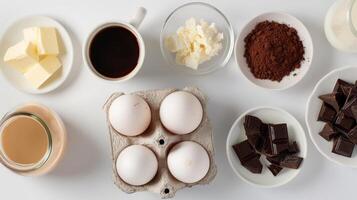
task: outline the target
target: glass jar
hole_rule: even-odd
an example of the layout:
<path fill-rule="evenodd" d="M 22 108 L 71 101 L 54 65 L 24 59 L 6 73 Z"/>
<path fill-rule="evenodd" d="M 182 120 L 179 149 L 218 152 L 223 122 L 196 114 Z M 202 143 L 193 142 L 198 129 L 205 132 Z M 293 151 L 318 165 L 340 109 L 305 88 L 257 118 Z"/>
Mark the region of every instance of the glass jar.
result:
<path fill-rule="evenodd" d="M 52 110 L 42 105 L 34 103 L 30 103 L 19 106 L 5 115 L 0 122 L 0 163 L 15 173 L 26 176 L 37 176 L 45 174 L 51 171 L 58 163 L 62 157 L 66 144 L 66 133 L 64 125 L 59 116 Z M 36 136 L 42 135 L 38 138 L 41 142 L 35 140 L 33 136 L 28 132 L 26 132 L 23 125 L 25 122 L 33 125 L 42 134 L 37 134 Z M 35 154 L 24 154 L 24 149 L 41 149 Z M 19 139 L 17 134 L 18 132 L 27 133 L 21 135 Z M 33 144 L 37 144 L 34 148 Z M 29 142 L 32 138 L 33 141 Z"/>
<path fill-rule="evenodd" d="M 337 0 L 330 8 L 326 16 L 325 21 L 325 33 L 328 40 L 332 46 L 339 50 L 347 52 L 357 52 L 357 0 Z"/>

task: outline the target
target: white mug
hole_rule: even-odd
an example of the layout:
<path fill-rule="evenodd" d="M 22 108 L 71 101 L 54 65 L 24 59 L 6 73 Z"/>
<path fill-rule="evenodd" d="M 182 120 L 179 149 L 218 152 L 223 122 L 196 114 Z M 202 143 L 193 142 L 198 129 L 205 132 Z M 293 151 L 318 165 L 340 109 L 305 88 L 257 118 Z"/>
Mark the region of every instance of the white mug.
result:
<path fill-rule="evenodd" d="M 125 22 L 107 22 L 100 25 L 95 28 L 89 35 L 86 40 L 83 50 L 83 55 L 85 63 L 90 69 L 94 75 L 104 80 L 118 82 L 122 82 L 130 79 L 134 77 L 138 73 L 142 66 L 144 61 L 145 55 L 145 46 L 143 38 L 137 30 L 141 23 L 145 17 L 146 13 L 146 9 L 142 7 L 138 8 L 138 9 L 136 14 L 129 23 Z M 94 37 L 102 30 L 108 27 L 112 27 L 113 26 L 117 26 L 122 27 L 130 31 L 136 38 L 138 43 L 139 49 L 139 56 L 137 64 L 133 70 L 128 74 L 122 77 L 115 78 L 107 77 L 99 73 L 92 64 L 91 60 L 89 56 L 89 52 L 90 46 Z"/>

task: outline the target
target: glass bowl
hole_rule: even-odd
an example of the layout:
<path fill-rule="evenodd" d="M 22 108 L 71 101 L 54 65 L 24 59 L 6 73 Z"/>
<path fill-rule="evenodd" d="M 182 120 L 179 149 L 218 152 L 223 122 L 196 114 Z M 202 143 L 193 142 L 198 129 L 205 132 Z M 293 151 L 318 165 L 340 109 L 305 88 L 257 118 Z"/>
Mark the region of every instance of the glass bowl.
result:
<path fill-rule="evenodd" d="M 206 74 L 212 72 L 225 66 L 229 60 L 233 51 L 234 45 L 234 34 L 232 26 L 228 20 L 223 13 L 213 6 L 209 4 L 200 2 L 191 2 L 183 5 L 177 8 L 169 15 L 164 24 L 161 33 L 160 37 L 160 41 L 161 51 L 163 56 L 170 66 L 178 70 L 186 72 L 191 74 L 198 75 Z M 202 19 L 210 23 L 214 23 L 218 31 L 223 33 L 223 37 L 222 44 L 223 48 L 219 52 L 219 54 L 213 57 L 208 61 L 204 62 L 199 65 L 197 70 L 187 67 L 183 65 L 177 64 L 175 58 L 176 54 L 169 51 L 164 44 L 165 38 L 171 35 L 175 34 L 178 28 L 185 25 L 185 21 L 191 18 L 195 18 L 197 21 Z"/>

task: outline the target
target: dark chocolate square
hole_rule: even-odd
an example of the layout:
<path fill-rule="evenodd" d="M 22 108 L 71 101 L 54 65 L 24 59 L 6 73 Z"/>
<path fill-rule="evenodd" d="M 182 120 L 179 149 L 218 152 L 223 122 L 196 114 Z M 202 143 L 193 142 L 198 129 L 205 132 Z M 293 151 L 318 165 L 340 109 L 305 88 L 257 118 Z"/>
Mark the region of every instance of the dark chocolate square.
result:
<path fill-rule="evenodd" d="M 336 83 L 334 87 L 333 92 L 342 92 L 343 94 L 343 89 L 341 88 L 346 87 L 353 87 L 353 85 L 341 79 L 338 79 L 336 82 Z M 347 92 L 346 97 L 348 94 Z"/>
<path fill-rule="evenodd" d="M 346 103 L 342 108 L 343 112 L 349 117 L 353 118 L 354 116 L 352 111 L 352 107 L 355 106 L 357 106 L 357 97 L 354 97 L 347 102 Z"/>
<path fill-rule="evenodd" d="M 325 140 L 330 141 L 335 137 L 339 135 L 338 131 L 334 129 L 333 125 L 330 123 L 326 123 L 323 128 L 319 133 L 319 135 L 325 139 Z"/>
<path fill-rule="evenodd" d="M 280 166 L 283 167 L 294 169 L 298 169 L 301 164 L 303 160 L 304 159 L 298 156 L 292 155 L 288 155 L 281 161 Z"/>
<path fill-rule="evenodd" d="M 351 157 L 353 152 L 354 148 L 355 145 L 353 143 L 343 136 L 339 136 L 338 138 L 334 139 L 334 142 L 332 151 L 333 153 L 347 157 Z"/>
<path fill-rule="evenodd" d="M 337 112 L 341 109 L 344 104 L 346 100 L 346 97 L 341 93 L 330 93 L 332 94 L 327 94 L 319 96 L 319 100 L 320 99 L 325 103 L 331 106 Z"/>
<path fill-rule="evenodd" d="M 251 172 L 256 174 L 260 174 L 262 171 L 263 166 L 260 161 L 259 158 L 255 157 L 255 158 L 249 160 L 245 163 L 242 165 Z"/>
<path fill-rule="evenodd" d="M 357 144 L 357 127 L 356 125 L 353 129 L 348 132 L 348 138 L 352 143 Z"/>
<path fill-rule="evenodd" d="M 247 162 L 247 161 L 252 159 L 253 158 L 258 156 L 255 151 L 253 147 L 252 147 L 248 141 L 249 140 L 245 140 L 245 141 L 239 143 L 233 146 L 233 148 L 239 159 L 242 165 L 243 164 Z"/>
<path fill-rule="evenodd" d="M 331 124 L 334 120 L 336 115 L 336 111 L 331 107 L 325 103 L 323 103 L 320 110 L 318 118 L 318 121 L 329 122 L 331 122 Z"/>
<path fill-rule="evenodd" d="M 269 124 L 268 126 L 269 136 L 271 141 L 276 144 L 279 143 L 285 143 L 289 140 L 288 136 L 288 132 L 287 125 L 285 124 L 278 124 L 272 125 L 274 124 Z"/>
<path fill-rule="evenodd" d="M 348 117 L 345 113 L 341 112 L 342 113 L 339 113 L 337 117 L 335 122 L 335 126 L 341 129 L 345 132 L 348 133 L 356 124 L 355 120 L 352 118 Z"/>
<path fill-rule="evenodd" d="M 267 160 L 272 164 L 276 165 L 280 165 L 280 163 L 285 157 L 285 155 L 279 155 L 275 156 L 266 156 L 266 160 Z"/>
<path fill-rule="evenodd" d="M 269 165 L 268 168 L 274 176 L 277 176 L 279 173 L 283 168 L 279 166 L 275 165 L 271 164 L 273 165 Z"/>
<path fill-rule="evenodd" d="M 279 155 L 279 154 L 288 152 L 289 147 L 289 143 L 287 140 L 285 143 L 281 143 L 275 144 L 273 142 L 273 150 L 272 154 L 275 155 Z"/>
<path fill-rule="evenodd" d="M 289 146 L 288 150 L 290 154 L 295 154 L 300 152 L 298 145 L 296 141 L 292 142 L 294 143 L 289 144 Z"/>

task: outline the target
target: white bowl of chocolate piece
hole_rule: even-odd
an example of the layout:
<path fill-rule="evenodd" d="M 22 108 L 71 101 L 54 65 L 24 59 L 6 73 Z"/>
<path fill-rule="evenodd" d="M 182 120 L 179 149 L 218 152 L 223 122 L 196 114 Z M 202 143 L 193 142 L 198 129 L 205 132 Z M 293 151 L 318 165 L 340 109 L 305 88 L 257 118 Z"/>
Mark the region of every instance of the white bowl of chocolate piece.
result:
<path fill-rule="evenodd" d="M 249 110 L 242 114 L 234 123 L 229 133 L 226 144 L 226 152 L 230 165 L 237 176 L 241 178 L 245 182 L 257 187 L 270 188 L 281 186 L 293 180 L 300 172 L 305 161 L 300 158 L 305 159 L 307 154 L 307 143 L 304 130 L 298 121 L 290 114 L 282 109 L 270 107 L 258 107 Z M 234 146 L 247 140 L 244 124 L 246 116 L 252 116 L 261 120 L 265 125 L 270 124 L 279 125 L 286 124 L 288 135 L 288 142 L 289 146 L 295 142 L 297 145 L 297 153 L 290 154 L 296 157 L 300 157 L 299 163 L 294 166 L 289 166 L 289 169 L 285 164 L 275 177 L 272 172 L 267 168 L 274 164 L 274 167 L 283 163 L 280 163 L 276 165 L 270 161 L 269 162 L 262 149 L 259 154 L 258 160 L 261 164 L 260 169 L 254 167 L 255 173 L 254 173 L 242 165 L 233 147 Z M 298 169 L 290 169 L 293 167 Z"/>
<path fill-rule="evenodd" d="M 357 158 L 355 144 L 347 141 L 342 141 L 344 144 L 337 146 L 333 143 L 338 141 L 335 139 L 342 135 L 345 138 L 351 137 L 349 134 L 350 130 L 345 133 L 336 126 L 338 123 L 336 117 L 332 116 L 334 119 L 332 119 L 332 130 L 337 130 L 337 135 L 335 136 L 322 131 L 326 124 L 326 123 L 322 121 L 327 121 L 327 111 L 323 117 L 321 109 L 323 105 L 329 110 L 337 113 L 337 117 L 340 114 L 346 115 L 346 110 L 343 104 L 336 112 L 335 108 L 323 102 L 318 96 L 329 94 L 340 93 L 344 93 L 340 90 L 338 85 L 341 85 L 341 82 L 347 83 L 356 86 L 357 75 L 357 66 L 348 66 L 339 68 L 332 71 L 322 78 L 316 85 L 308 100 L 305 118 L 310 137 L 313 143 L 318 150 L 324 157 L 333 162 L 340 165 L 353 168 L 357 168 Z M 346 117 L 353 120 L 353 116 L 348 116 Z M 348 126 L 348 123 L 344 124 Z M 357 101 L 355 103 L 357 106 Z M 341 128 L 343 128 L 343 124 Z"/>

